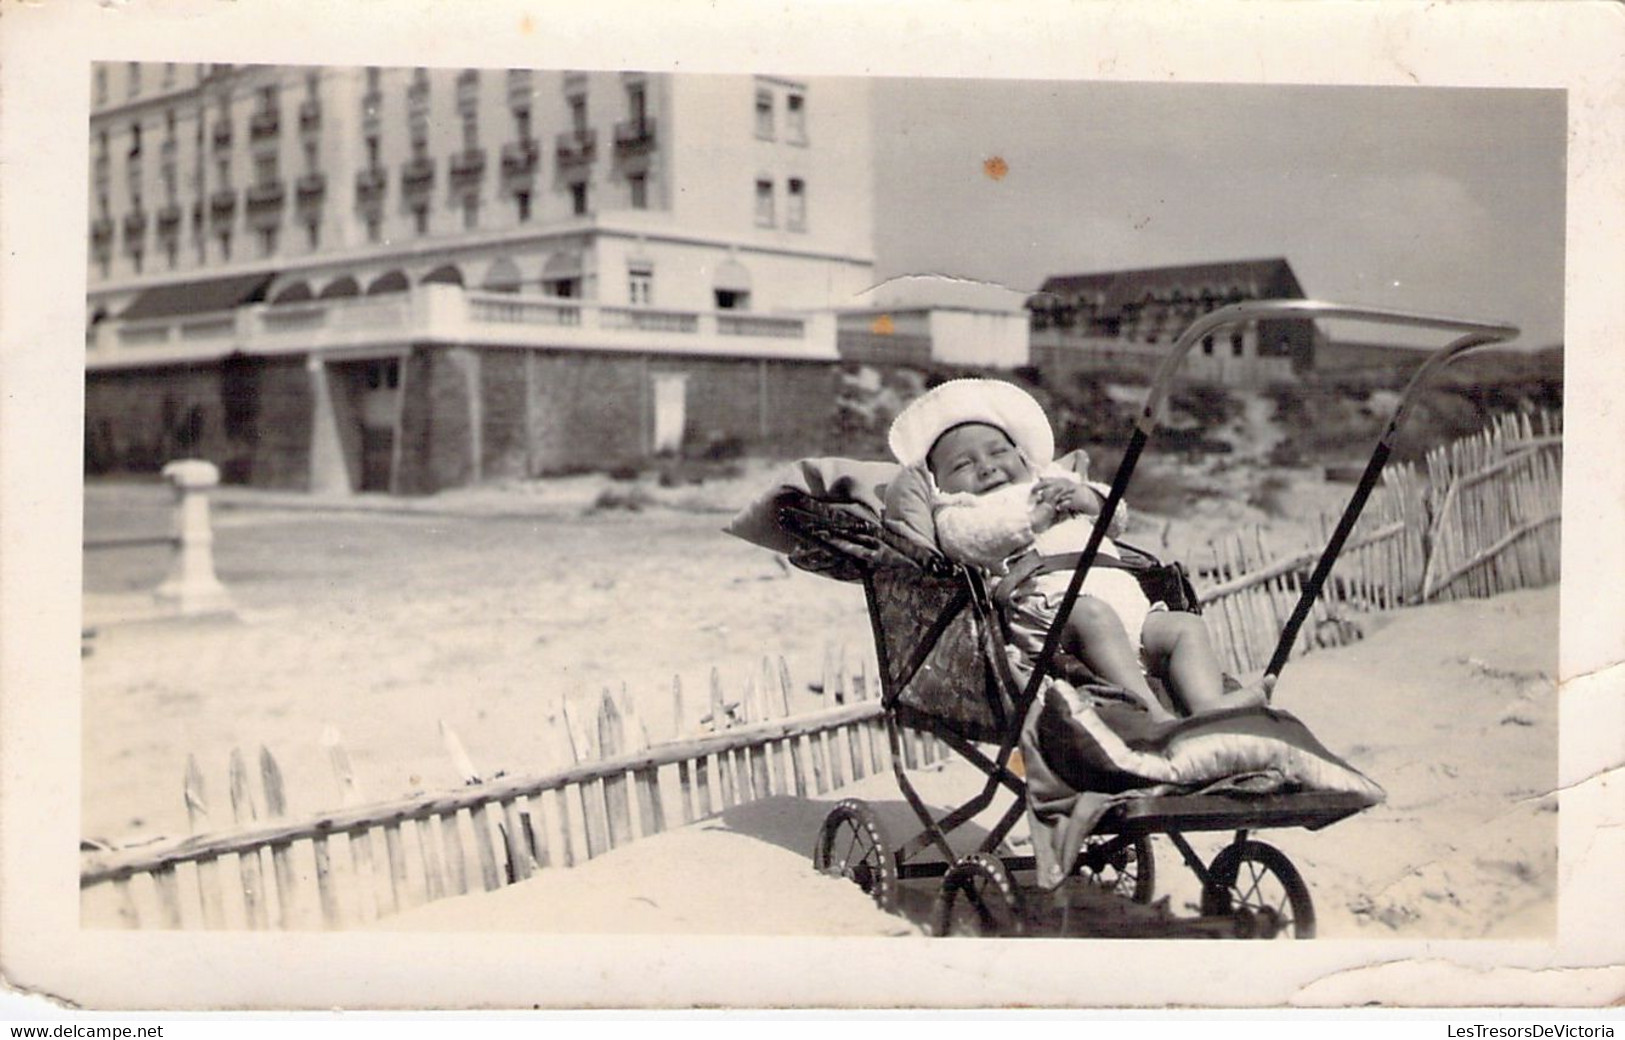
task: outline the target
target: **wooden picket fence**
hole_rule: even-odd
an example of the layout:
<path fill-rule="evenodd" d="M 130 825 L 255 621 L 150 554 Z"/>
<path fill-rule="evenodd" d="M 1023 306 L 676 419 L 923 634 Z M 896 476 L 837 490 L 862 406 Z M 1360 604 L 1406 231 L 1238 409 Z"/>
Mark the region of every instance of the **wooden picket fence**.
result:
<path fill-rule="evenodd" d="M 1301 632 L 1294 653 L 1360 639 L 1359 614 L 1436 600 L 1485 596 L 1548 584 L 1559 577 L 1562 443 L 1560 413 L 1503 416 L 1479 434 L 1436 448 L 1419 464 L 1389 465 L 1384 471 L 1382 484 L 1363 512 Z M 1284 558 L 1267 547 L 1259 529 L 1215 541 L 1211 584 L 1197 588 L 1210 631 L 1227 667 L 1238 674 L 1258 670 L 1267 663 L 1278 637 L 1338 518 L 1321 516 L 1316 545 Z"/>
<path fill-rule="evenodd" d="M 325 737 L 345 803 L 341 809 L 290 820 L 276 757 L 262 747 L 258 763 L 261 797 L 255 798 L 249 765 L 238 750 L 231 754 L 229 796 L 237 824 L 231 829 L 134 847 L 86 851 L 81 872 L 82 921 L 88 926 L 230 929 L 336 929 L 363 923 L 438 899 L 499 888 L 554 866 L 571 866 L 637 840 L 767 797 L 821 797 L 892 766 L 891 746 L 883 722 L 873 661 L 865 657 L 854 675 L 844 650 L 826 652 L 822 689 L 833 707 L 790 716 L 792 683 L 786 662 L 763 660 L 760 675 L 748 678 L 742 697 L 730 702 L 714 669 L 705 731 L 651 744 L 629 695 L 604 692 L 591 713 L 564 711 L 571 762 L 538 775 L 478 777 L 459 738 L 442 724 L 447 751 L 469 780 L 463 787 L 360 805 L 347 753 L 333 732 Z M 904 769 L 931 765 L 945 753 L 935 738 L 907 730 L 899 743 Z M 189 762 L 184 787 L 189 810 L 202 820 L 208 802 L 196 760 Z M 674 719 L 686 719 L 681 681 L 673 679 Z"/>

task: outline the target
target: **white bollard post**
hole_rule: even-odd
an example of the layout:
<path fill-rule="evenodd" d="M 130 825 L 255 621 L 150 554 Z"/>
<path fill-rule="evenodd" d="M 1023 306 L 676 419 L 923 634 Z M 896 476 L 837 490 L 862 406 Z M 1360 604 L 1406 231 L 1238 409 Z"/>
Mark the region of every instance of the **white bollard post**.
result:
<path fill-rule="evenodd" d="M 229 594 L 216 576 L 212 555 L 213 538 L 209 512 L 208 489 L 219 485 L 219 474 L 216 466 L 204 460 L 187 459 L 169 462 L 161 472 L 176 490 L 175 530 L 177 541 L 169 575 L 154 593 L 159 602 L 176 610 L 183 616 L 235 613 Z"/>

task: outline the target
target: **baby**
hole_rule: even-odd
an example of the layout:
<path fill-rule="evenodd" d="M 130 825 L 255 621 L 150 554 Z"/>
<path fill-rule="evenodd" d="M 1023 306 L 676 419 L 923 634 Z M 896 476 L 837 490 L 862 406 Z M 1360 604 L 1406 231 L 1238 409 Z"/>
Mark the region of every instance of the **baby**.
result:
<path fill-rule="evenodd" d="M 966 379 L 946 382 L 909 405 L 895 420 L 889 437 L 893 452 L 903 464 L 923 466 L 934 486 L 933 514 L 939 546 L 950 558 L 988 570 L 996 588 L 1014 561 L 1029 553 L 1052 555 L 1082 551 L 1104 503 L 1106 488 L 1084 482 L 1077 473 L 1053 463 L 1054 438 L 1040 405 L 1018 387 L 998 381 Z M 1097 558 L 1067 619 L 1061 646 L 1104 680 L 1139 698 L 1154 721 L 1174 720 L 1147 682 L 1147 672 L 1161 679 L 1185 716 L 1263 704 L 1267 688 L 1229 690 L 1201 617 L 1150 603 L 1131 572 L 1103 566 Z M 1031 663 L 1037 658 L 1071 578 L 1069 569 L 1030 576 L 1010 592 L 1006 616 L 1015 648 Z M 1107 537 L 1100 545 L 1100 556 L 1116 558 L 1117 548 Z M 1120 533 L 1121 509 L 1107 534 Z"/>

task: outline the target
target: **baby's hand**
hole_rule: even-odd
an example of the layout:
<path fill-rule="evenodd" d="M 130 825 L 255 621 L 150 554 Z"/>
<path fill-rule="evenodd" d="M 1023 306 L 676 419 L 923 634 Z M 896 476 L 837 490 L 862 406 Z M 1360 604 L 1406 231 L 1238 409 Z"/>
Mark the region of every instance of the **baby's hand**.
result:
<path fill-rule="evenodd" d="M 1057 510 L 1051 499 L 1053 495 L 1045 497 L 1043 485 L 1035 485 L 1031 494 L 1031 525 L 1034 533 L 1041 533 L 1053 526 L 1059 516 Z"/>
<path fill-rule="evenodd" d="M 1074 515 L 1098 515 L 1100 504 L 1099 495 L 1086 485 L 1065 479 L 1050 478 L 1037 482 L 1034 493 L 1040 502 L 1047 504 L 1056 518 Z"/>

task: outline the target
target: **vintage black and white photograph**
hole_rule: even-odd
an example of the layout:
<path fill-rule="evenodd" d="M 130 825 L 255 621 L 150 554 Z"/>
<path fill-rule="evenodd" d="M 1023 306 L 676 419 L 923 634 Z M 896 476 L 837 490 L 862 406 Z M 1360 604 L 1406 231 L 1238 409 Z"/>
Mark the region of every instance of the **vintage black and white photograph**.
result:
<path fill-rule="evenodd" d="M 1559 615 L 1564 529 L 1566 298 L 1572 96 L 1559 86 L 1164 81 L 1000 75 L 570 62 L 555 44 L 536 65 L 380 52 L 377 64 L 211 54 L 98 56 L 83 66 L 88 112 L 64 105 L 61 129 L 87 142 L 63 189 L 79 198 L 83 299 L 78 496 L 77 929 L 94 937 L 373 936 L 381 946 L 431 935 L 508 933 L 542 942 L 859 939 L 904 951 L 1050 950 L 1104 964 L 1153 940 L 1228 940 L 1203 960 L 1251 957 L 1237 941 L 1557 943 L 1560 935 Z M 933 1002 L 1009 1002 L 1002 988 Z M 1112 1002 L 1087 984 L 1066 1003 Z"/>

